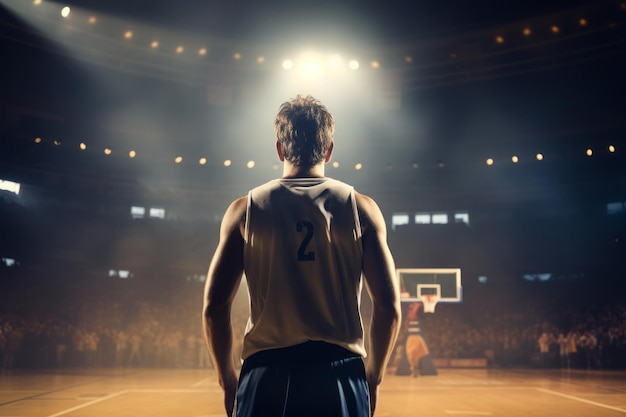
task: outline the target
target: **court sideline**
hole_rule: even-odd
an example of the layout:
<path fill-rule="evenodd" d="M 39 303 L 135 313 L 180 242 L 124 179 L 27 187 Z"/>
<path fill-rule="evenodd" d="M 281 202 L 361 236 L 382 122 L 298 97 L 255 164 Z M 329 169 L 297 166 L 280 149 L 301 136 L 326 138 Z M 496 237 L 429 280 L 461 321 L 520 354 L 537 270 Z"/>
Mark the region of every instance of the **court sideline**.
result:
<path fill-rule="evenodd" d="M 561 416 L 574 417 L 626 416 L 626 371 L 600 371 L 441 369 L 438 376 L 413 377 L 388 375 L 381 388 L 381 396 L 376 417 L 480 416 L 535 417 Z M 0 374 L 0 417 L 76 417 L 131 416 L 224 417 L 221 394 L 213 370 L 109 369 L 65 369 L 67 370 L 17 371 Z"/>

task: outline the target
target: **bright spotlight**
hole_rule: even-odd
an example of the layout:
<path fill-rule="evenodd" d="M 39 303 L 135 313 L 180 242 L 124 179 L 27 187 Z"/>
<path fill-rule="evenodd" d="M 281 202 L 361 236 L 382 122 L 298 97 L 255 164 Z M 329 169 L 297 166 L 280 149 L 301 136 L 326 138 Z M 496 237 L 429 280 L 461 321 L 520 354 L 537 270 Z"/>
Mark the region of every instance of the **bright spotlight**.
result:
<path fill-rule="evenodd" d="M 129 152 L 129 157 L 132 159 L 136 157 L 136 151 L 132 150 L 130 151 Z"/>
<path fill-rule="evenodd" d="M 105 155 L 110 155 L 112 152 L 113 151 L 109 148 L 105 148 L 104 151 Z"/>
<path fill-rule="evenodd" d="M 328 61 L 328 65 L 331 70 L 336 71 L 342 68 L 344 65 L 340 56 L 336 55 L 332 55 L 334 56 L 330 56 Z"/>
<path fill-rule="evenodd" d="M 69 16 L 71 12 L 70 7 L 66 6 L 67 7 L 63 7 L 61 11 L 61 16 L 65 18 L 69 17 Z"/>
<path fill-rule="evenodd" d="M 614 153 L 616 150 L 615 146 L 613 145 L 609 145 L 608 149 L 610 153 Z"/>
<path fill-rule="evenodd" d="M 205 48 L 201 48 L 200 50 L 199 48 L 198 54 L 201 56 L 205 56 L 207 53 L 207 49 Z"/>
<path fill-rule="evenodd" d="M 182 156 L 177 156 L 174 161 L 175 161 L 176 164 L 180 164 L 183 160 Z"/>
<path fill-rule="evenodd" d="M 0 190 L 2 190 L 14 193 L 14 194 L 19 195 L 21 186 L 21 184 L 12 181 L 0 179 Z"/>
<path fill-rule="evenodd" d="M 225 160 L 224 162 L 224 166 L 227 167 L 231 166 L 232 162 L 231 160 Z"/>
<path fill-rule="evenodd" d="M 593 154 L 593 150 L 590 148 L 589 147 L 586 151 L 586 155 L 589 157 L 591 157 Z"/>
<path fill-rule="evenodd" d="M 249 161 L 248 160 L 247 166 L 246 164 L 247 168 L 249 168 L 250 169 L 254 167 L 255 165 L 255 161 L 251 161 L 253 160 Z"/>
<path fill-rule="evenodd" d="M 333 162 L 332 166 L 335 168 L 339 168 L 340 165 L 339 162 L 335 161 L 336 162 Z"/>
<path fill-rule="evenodd" d="M 492 166 L 494 163 L 494 162 L 493 158 L 487 158 L 486 163 L 488 166 Z"/>
<path fill-rule="evenodd" d="M 519 160 L 518 156 L 514 155 L 511 159 L 513 163 L 518 163 L 519 161 Z"/>
<path fill-rule="evenodd" d="M 361 170 L 363 168 L 363 164 L 361 163 L 357 163 L 355 166 L 355 170 Z"/>
<path fill-rule="evenodd" d="M 151 46 L 152 49 L 157 49 L 159 46 L 159 42 L 155 40 L 155 41 L 152 42 L 150 46 Z"/>
<path fill-rule="evenodd" d="M 80 143 L 79 148 L 82 150 L 86 150 L 87 148 L 86 144 L 84 143 Z"/>
<path fill-rule="evenodd" d="M 352 70 L 357 70 L 359 67 L 360 66 L 358 61 L 356 60 L 350 60 L 348 64 L 349 68 Z"/>
<path fill-rule="evenodd" d="M 284 60 L 282 64 L 282 68 L 286 70 L 290 70 L 293 68 L 294 64 L 292 60 L 286 59 L 288 60 Z"/>
<path fill-rule="evenodd" d="M 42 2 L 42 0 L 34 0 L 33 2 L 34 6 L 35 4 L 36 6 L 41 4 Z"/>
<path fill-rule="evenodd" d="M 42 139 L 40 137 L 36 137 L 34 140 L 34 142 L 38 144 L 42 142 Z"/>
<path fill-rule="evenodd" d="M 321 71 L 321 66 L 315 61 L 305 61 L 302 66 L 302 71 L 305 76 L 311 76 L 319 74 Z"/>
<path fill-rule="evenodd" d="M 94 16 L 90 16 L 88 19 L 88 23 L 93 25 L 93 24 L 97 23 L 97 18 Z"/>
<path fill-rule="evenodd" d="M 133 35 L 133 32 L 129 30 L 124 33 L 124 38 L 127 39 L 132 39 Z"/>
<path fill-rule="evenodd" d="M 200 158 L 199 163 L 201 165 L 205 165 L 207 163 L 207 159 L 205 157 L 201 157 L 203 158 Z"/>
<path fill-rule="evenodd" d="M 181 45 L 176 48 L 176 53 L 178 54 L 182 54 L 184 51 L 184 47 Z"/>
<path fill-rule="evenodd" d="M 538 161 L 542 161 L 544 158 L 543 154 L 539 153 L 536 154 L 536 158 Z"/>

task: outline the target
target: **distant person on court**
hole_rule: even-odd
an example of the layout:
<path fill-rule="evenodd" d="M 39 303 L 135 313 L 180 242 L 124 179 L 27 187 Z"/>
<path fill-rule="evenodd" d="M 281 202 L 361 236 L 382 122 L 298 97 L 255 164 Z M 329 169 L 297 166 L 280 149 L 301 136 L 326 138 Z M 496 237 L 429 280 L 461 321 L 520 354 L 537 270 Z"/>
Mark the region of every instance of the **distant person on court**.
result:
<path fill-rule="evenodd" d="M 372 199 L 354 191 L 353 187 L 325 176 L 324 165 L 330 161 L 334 145 L 334 118 L 323 103 L 310 96 L 299 96 L 281 105 L 275 120 L 276 150 L 283 167 L 283 176 L 253 189 L 245 196 L 234 201 L 227 210 L 222 221 L 219 243 L 208 271 L 203 310 L 203 320 L 206 339 L 224 395 L 226 414 L 238 417 L 366 417 L 374 414 L 380 384 L 398 333 L 400 318 L 399 285 L 396 278 L 394 262 L 387 244 L 386 225 L 381 211 Z M 233 334 L 231 323 L 231 305 L 245 272 L 250 300 L 250 315 L 244 336 L 241 374 L 237 376 L 232 358 Z M 360 305 L 363 280 L 373 303 L 367 362 Z"/>

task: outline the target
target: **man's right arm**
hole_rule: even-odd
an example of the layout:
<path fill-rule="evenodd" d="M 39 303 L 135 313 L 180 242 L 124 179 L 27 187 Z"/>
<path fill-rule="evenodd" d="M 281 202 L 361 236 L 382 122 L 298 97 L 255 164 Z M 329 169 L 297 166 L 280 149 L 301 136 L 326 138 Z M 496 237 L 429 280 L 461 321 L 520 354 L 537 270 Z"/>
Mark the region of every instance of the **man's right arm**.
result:
<path fill-rule="evenodd" d="M 363 247 L 363 272 L 367 289 L 373 304 L 373 313 L 370 331 L 370 344 L 366 369 L 367 377 L 370 388 L 372 415 L 376 406 L 378 388 L 384 376 L 384 372 L 396 342 L 401 320 L 399 285 L 396 274 L 394 261 L 387 243 L 387 233 L 384 218 L 378 206 L 371 198 L 357 193 L 356 198 L 363 233 L 362 237 Z"/>
<path fill-rule="evenodd" d="M 203 316 L 204 335 L 214 364 L 216 368 L 219 384 L 224 390 L 224 402 L 227 414 L 230 416 L 232 412 L 237 384 L 237 377 L 234 366 L 232 354 L 233 346 L 233 332 L 231 322 L 231 306 L 241 281 L 244 267 L 243 262 L 243 223 L 248 198 L 242 197 L 231 204 L 224 216 L 220 230 L 220 241 L 211 262 L 208 272 L 204 295 Z"/>

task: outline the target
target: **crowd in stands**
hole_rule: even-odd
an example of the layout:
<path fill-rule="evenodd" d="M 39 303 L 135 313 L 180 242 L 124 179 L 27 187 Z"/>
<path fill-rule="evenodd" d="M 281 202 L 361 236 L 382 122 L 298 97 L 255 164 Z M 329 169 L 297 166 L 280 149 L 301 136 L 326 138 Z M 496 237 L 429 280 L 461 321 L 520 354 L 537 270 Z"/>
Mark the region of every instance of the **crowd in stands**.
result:
<path fill-rule="evenodd" d="M 539 317 L 529 313 L 517 312 L 493 314 L 477 312 L 472 323 L 468 323 L 462 309 L 456 309 L 452 306 L 440 306 L 436 315 L 422 315 L 422 333 L 431 353 L 434 358 L 486 358 L 489 366 L 510 367 L 524 367 L 592 369 L 626 368 L 626 304 L 601 307 L 589 306 L 581 313 L 571 312 L 571 325 L 561 326 L 549 317 Z"/>
<path fill-rule="evenodd" d="M 5 370 L 26 368 L 109 367 L 212 368 L 201 330 L 202 282 L 188 281 L 165 290 L 148 293 L 142 290 L 147 282 L 132 284 L 119 279 L 108 278 L 94 282 L 80 284 L 60 295 L 60 288 L 48 287 L 42 289 L 33 283 L 3 291 L 0 313 L 0 367 Z M 626 368 L 626 302 L 596 304 L 558 301 L 542 290 L 543 297 L 504 297 L 499 289 L 490 290 L 477 288 L 459 304 L 438 304 L 434 314 L 420 313 L 419 318 L 423 335 L 433 358 L 486 358 L 489 366 L 510 367 L 564 367 L 586 369 Z M 247 298 L 243 287 L 234 306 L 234 323 L 237 357 L 247 317 Z M 561 291 L 570 284 L 564 283 L 554 291 Z"/>

